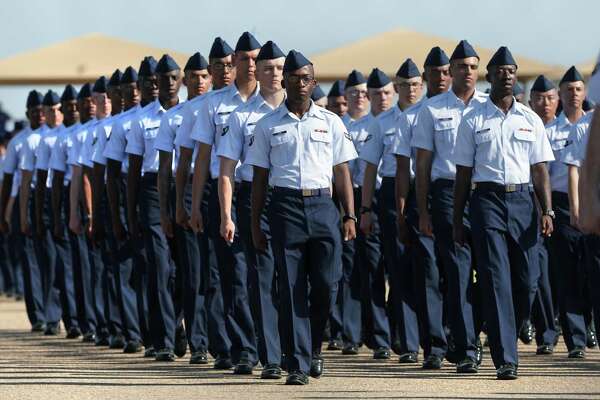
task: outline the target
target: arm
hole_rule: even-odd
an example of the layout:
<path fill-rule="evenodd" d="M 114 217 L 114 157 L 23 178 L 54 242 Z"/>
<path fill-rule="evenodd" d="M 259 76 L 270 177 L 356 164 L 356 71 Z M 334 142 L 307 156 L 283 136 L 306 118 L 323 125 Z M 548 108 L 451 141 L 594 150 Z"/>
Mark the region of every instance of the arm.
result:
<path fill-rule="evenodd" d="M 204 192 L 205 184 L 209 173 L 210 159 L 212 146 L 204 143 L 199 142 L 198 144 L 199 148 L 195 162 L 194 169 L 192 200 L 191 223 L 192 228 L 196 233 L 201 232 L 204 230 L 201 212 L 200 209 Z"/>
<path fill-rule="evenodd" d="M 472 174 L 472 167 L 457 165 L 457 171 L 454 190 L 453 224 L 453 231 L 454 241 L 461 246 L 463 246 L 465 238 L 464 237 L 464 224 L 463 226 L 464 211 L 470 190 Z"/>
<path fill-rule="evenodd" d="M 372 205 L 373 195 L 376 182 L 377 166 L 369 162 L 364 162 L 366 163 L 362 188 L 361 193 L 361 207 L 370 209 Z M 372 216 L 370 211 L 361 215 L 360 226 L 361 230 L 367 235 L 371 234 L 372 228 Z"/>
<path fill-rule="evenodd" d="M 533 183 L 535 192 L 543 212 L 545 212 L 552 209 L 551 197 L 550 180 L 547 168 L 545 162 L 541 162 L 533 165 L 531 170 L 532 172 Z M 542 235 L 549 237 L 553 230 L 553 222 L 551 217 L 547 215 L 542 215 Z"/>
<path fill-rule="evenodd" d="M 94 162 L 92 172 L 92 221 L 101 221 L 101 218 L 99 214 L 100 210 L 100 206 L 104 193 L 104 184 L 105 166 L 99 163 Z M 104 223 L 93 224 L 93 229 L 92 233 L 96 241 L 102 240 L 104 236 Z"/>
<path fill-rule="evenodd" d="M 227 242 L 232 243 L 234 238 L 235 228 L 231 213 L 232 197 L 235 183 L 234 178 L 235 167 L 238 161 L 224 157 L 220 157 L 220 173 L 218 183 L 218 188 L 221 216 L 221 226 L 220 231 L 222 236 Z"/>
<path fill-rule="evenodd" d="M 157 181 L 157 185 L 159 197 L 160 216 L 161 224 L 163 231 L 168 238 L 173 237 L 173 229 L 170 212 L 169 201 L 170 182 L 172 177 L 172 152 L 170 152 L 159 150 L 159 168 Z"/>
<path fill-rule="evenodd" d="M 83 233 L 81 222 L 80 209 L 81 194 L 82 192 L 83 174 L 81 166 L 77 165 L 72 165 L 72 173 L 70 191 L 69 196 L 70 206 L 69 227 L 74 233 L 79 235 Z"/>
<path fill-rule="evenodd" d="M 129 154 L 129 168 L 127 176 L 127 203 L 128 227 L 132 238 L 138 238 L 140 233 L 138 222 L 137 208 L 139 187 L 141 178 L 141 172 L 143 157 L 138 155 Z"/>
<path fill-rule="evenodd" d="M 410 158 L 408 157 L 397 155 L 396 158 L 396 172 L 395 187 L 397 214 L 399 233 L 400 238 L 402 242 L 406 243 L 408 239 L 408 233 L 406 223 L 405 207 L 410 189 Z"/>
<path fill-rule="evenodd" d="M 29 198 L 31 190 L 32 172 L 27 170 L 21 170 L 22 177 L 19 196 L 20 218 L 21 230 L 23 234 L 30 236 L 31 232 L 30 226 L 28 218 L 29 204 Z"/>
<path fill-rule="evenodd" d="M 51 193 L 51 198 L 52 214 L 54 219 L 54 223 L 53 232 L 55 238 L 59 239 L 63 239 L 62 218 L 61 206 L 62 204 L 62 195 L 64 176 L 64 171 L 52 170 L 54 171 L 53 175 Z"/>
<path fill-rule="evenodd" d="M 36 227 L 37 235 L 42 236 L 44 229 L 43 215 L 45 196 L 46 186 L 46 182 L 48 173 L 47 170 L 43 170 L 37 169 L 37 181 L 38 183 L 35 188 L 34 197 L 34 204 Z"/>
<path fill-rule="evenodd" d="M 600 117 L 600 107 L 597 106 L 595 111 L 589 128 L 588 139 L 585 158 L 581 171 L 580 200 L 581 198 L 581 227 L 584 232 L 591 233 L 600 234 L 600 192 L 599 188 L 600 180 Z"/>
<path fill-rule="evenodd" d="M 193 156 L 193 150 L 182 146 L 180 146 L 180 153 L 179 162 L 177 167 L 175 180 L 176 190 L 176 223 L 185 228 L 189 228 L 189 217 L 185 208 L 185 192 L 188 182 L 191 164 L 191 160 Z"/>
<path fill-rule="evenodd" d="M 570 224 L 574 227 L 579 229 L 579 214 L 580 216 L 579 208 L 580 204 L 579 199 L 579 168 L 573 165 L 568 165 L 568 196 L 569 200 L 570 220 Z"/>
<path fill-rule="evenodd" d="M 90 236 L 93 228 L 93 202 L 92 193 L 93 171 L 90 167 L 83 166 L 82 189 L 84 206 L 88 217 L 88 221 L 87 234 Z"/>
<path fill-rule="evenodd" d="M 354 202 L 352 184 L 350 173 L 347 162 L 345 162 L 334 166 L 334 171 L 336 191 L 345 215 L 354 215 Z M 348 219 L 343 222 L 343 237 L 344 241 L 353 240 L 356 236 L 356 232 L 355 221 L 351 219 Z M 372 192 L 374 185 L 374 181 L 371 187 L 371 195 L 370 200 L 372 200 Z M 369 166 L 372 164 L 366 164 Z M 376 172 L 376 166 L 375 168 L 375 174 Z"/>
<path fill-rule="evenodd" d="M 4 172 L 4 175 L 0 197 L 0 215 L 3 216 L 7 215 L 7 207 L 10 196 L 12 189 L 13 179 L 14 175 L 9 173 Z M 4 233 L 8 231 L 8 226 L 6 218 L 0 218 L 0 231 Z"/>
<path fill-rule="evenodd" d="M 265 235 L 261 228 L 261 216 L 263 212 L 266 200 L 268 181 L 269 173 L 269 169 L 255 166 L 253 168 L 253 177 L 251 195 L 251 219 L 252 237 L 255 248 L 259 251 L 265 251 L 267 247 L 267 240 Z"/>
<path fill-rule="evenodd" d="M 433 236 L 433 230 L 428 208 L 428 198 L 430 182 L 433 152 L 418 148 L 416 156 L 416 196 L 419 218 L 419 229 L 421 233 L 427 236 Z"/>
<path fill-rule="evenodd" d="M 106 167 L 107 175 L 107 181 L 106 188 L 112 223 L 113 230 L 115 237 L 118 241 L 124 241 L 126 237 L 126 233 L 120 214 L 120 190 L 121 168 L 122 163 L 118 161 L 108 158 Z"/>

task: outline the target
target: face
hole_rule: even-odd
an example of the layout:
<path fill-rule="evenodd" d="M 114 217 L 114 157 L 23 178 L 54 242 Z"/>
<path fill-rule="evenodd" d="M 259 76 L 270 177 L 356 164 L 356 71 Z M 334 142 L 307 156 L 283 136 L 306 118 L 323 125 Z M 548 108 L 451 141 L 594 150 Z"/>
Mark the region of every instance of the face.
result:
<path fill-rule="evenodd" d="M 583 102 L 585 98 L 585 86 L 583 82 L 579 81 L 575 82 L 566 82 L 560 85 L 559 92 L 560 98 L 564 108 L 577 109 L 582 108 Z"/>
<path fill-rule="evenodd" d="M 348 109 L 352 111 L 363 111 L 367 109 L 369 105 L 368 94 L 366 83 L 354 86 L 345 89 L 345 94 L 348 105 Z"/>
<path fill-rule="evenodd" d="M 257 62 L 256 67 L 256 77 L 260 84 L 261 90 L 266 90 L 272 93 L 281 90 L 283 77 L 283 67 L 285 60 L 284 56 L 279 58 L 270 60 L 262 60 Z"/>
<path fill-rule="evenodd" d="M 95 117 L 96 113 L 96 107 L 92 99 L 92 97 L 85 97 L 83 98 L 78 100 L 78 106 L 80 114 L 81 117 L 86 120 Z"/>
<path fill-rule="evenodd" d="M 395 89 L 398 94 L 400 104 L 406 105 L 410 104 L 410 105 L 414 104 L 421 98 L 422 94 L 423 86 L 421 77 L 414 77 L 409 79 L 397 78 L 394 84 Z"/>
<path fill-rule="evenodd" d="M 49 127 L 53 128 L 58 126 L 62 124 L 63 120 L 63 116 L 61 110 L 61 104 L 57 104 L 52 106 L 43 106 L 46 123 Z"/>
<path fill-rule="evenodd" d="M 43 110 L 43 109 L 42 105 L 28 108 L 27 112 L 27 116 L 29 121 L 32 128 L 35 129 L 39 128 L 41 125 L 45 123 L 45 118 Z"/>
<path fill-rule="evenodd" d="M 554 89 L 544 92 L 532 91 L 530 97 L 529 103 L 533 111 L 544 120 L 548 121 L 552 119 L 556 113 L 558 105 L 558 101 L 559 97 L 556 89 Z"/>
<path fill-rule="evenodd" d="M 371 103 L 371 108 L 375 113 L 379 113 L 384 111 L 388 109 L 392 106 L 393 102 L 394 94 L 393 83 L 389 83 L 381 88 L 373 89 L 375 88 L 369 88 L 368 91 L 369 99 Z"/>
<path fill-rule="evenodd" d="M 476 84 L 478 75 L 479 60 L 475 57 L 468 57 L 470 58 L 452 60 L 450 68 L 450 72 L 452 76 L 452 85 L 463 90 L 473 90 Z"/>
<path fill-rule="evenodd" d="M 314 71 L 312 66 L 308 65 L 299 69 L 285 73 L 284 76 L 284 83 L 287 93 L 289 102 L 302 102 L 304 103 L 310 101 L 310 97 L 316 85 L 316 81 L 314 78 Z"/>
<path fill-rule="evenodd" d="M 345 96 L 335 96 L 327 98 L 327 109 L 342 118 L 346 113 L 348 108 L 347 102 Z"/>
<path fill-rule="evenodd" d="M 229 85 L 235 79 L 235 75 L 236 71 L 233 62 L 233 55 L 228 56 L 223 58 L 215 58 L 210 60 L 209 72 L 212 77 L 213 86 L 218 89 Z"/>
<path fill-rule="evenodd" d="M 431 96 L 446 92 L 449 88 L 452 83 L 452 77 L 449 70 L 451 66 L 447 65 L 442 66 L 429 66 L 425 67 L 424 78 L 427 84 L 427 91 Z"/>
<path fill-rule="evenodd" d="M 188 95 L 191 98 L 201 95 L 207 92 L 211 84 L 211 77 L 206 68 L 202 70 L 191 70 L 185 71 L 184 82 L 187 89 Z"/>
<path fill-rule="evenodd" d="M 139 81 L 141 89 L 141 98 L 146 101 L 152 101 L 157 99 L 159 94 L 158 79 L 157 75 L 147 76 L 139 77 Z"/>
<path fill-rule="evenodd" d="M 122 94 L 120 90 L 119 86 L 109 86 L 107 89 L 108 96 L 111 102 L 111 105 L 112 109 L 115 113 L 119 113 L 122 111 L 123 107 L 123 101 Z"/>
<path fill-rule="evenodd" d="M 514 86 L 517 81 L 517 67 L 513 65 L 499 65 L 490 67 L 488 74 L 488 79 L 491 85 L 492 85 L 491 92 L 503 97 L 506 96 L 512 96 Z"/>
<path fill-rule="evenodd" d="M 255 73 L 256 71 L 256 59 L 260 50 L 256 49 L 251 51 L 239 51 L 235 53 L 234 62 L 236 70 L 236 79 L 241 79 L 245 81 L 251 81 L 256 79 Z"/>
<path fill-rule="evenodd" d="M 80 118 L 76 100 L 70 100 L 66 101 L 63 101 L 61 105 L 61 110 L 64 116 L 64 120 L 65 124 L 69 125 L 69 126 L 77 122 Z"/>
<path fill-rule="evenodd" d="M 92 92 L 92 98 L 94 103 L 96 107 L 96 114 L 99 116 L 105 116 L 110 114 L 112 109 L 110 99 L 106 93 L 102 93 Z"/>
<path fill-rule="evenodd" d="M 159 97 L 162 99 L 171 99 L 177 96 L 182 83 L 181 72 L 180 70 L 176 70 L 166 73 L 162 73 L 158 75 Z"/>
<path fill-rule="evenodd" d="M 130 83 L 125 83 L 120 85 L 121 92 L 125 109 L 129 109 L 137 105 L 140 101 L 140 91 L 137 83 L 134 82 Z"/>

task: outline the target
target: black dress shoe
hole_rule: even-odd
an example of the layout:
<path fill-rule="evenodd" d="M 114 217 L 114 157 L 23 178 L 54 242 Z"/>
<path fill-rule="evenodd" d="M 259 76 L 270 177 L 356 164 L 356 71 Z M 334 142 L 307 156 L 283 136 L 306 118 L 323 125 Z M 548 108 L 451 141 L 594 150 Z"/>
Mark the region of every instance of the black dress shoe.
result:
<path fill-rule="evenodd" d="M 208 364 L 208 358 L 206 350 L 201 350 L 192 353 L 190 359 L 189 363 L 192 364 Z"/>
<path fill-rule="evenodd" d="M 183 326 L 181 326 L 176 329 L 175 338 L 174 352 L 176 356 L 180 358 L 186 355 L 187 349 L 187 344 L 188 346 L 186 332 Z"/>
<path fill-rule="evenodd" d="M 226 370 L 230 369 L 234 366 L 233 365 L 229 356 L 227 355 L 218 355 L 214 363 L 214 369 L 221 370 Z"/>
<path fill-rule="evenodd" d="M 126 343 L 125 340 L 124 336 L 120 334 L 116 335 L 111 335 L 109 338 L 109 348 L 112 349 L 122 349 L 124 348 Z"/>
<path fill-rule="evenodd" d="M 533 327 L 530 321 L 526 321 L 523 325 L 519 333 L 519 338 L 522 342 L 523 343 L 527 345 L 533 342 L 534 336 Z"/>
<path fill-rule="evenodd" d="M 483 356 L 483 345 L 480 339 L 478 337 L 477 342 L 477 347 L 475 355 L 477 365 L 480 366 L 482 362 Z"/>
<path fill-rule="evenodd" d="M 537 355 L 549 355 L 553 354 L 553 346 L 551 345 L 541 345 L 537 347 L 536 352 Z"/>
<path fill-rule="evenodd" d="M 342 343 L 338 340 L 330 340 L 328 344 L 327 350 L 330 351 L 335 351 L 342 350 Z"/>
<path fill-rule="evenodd" d="M 305 373 L 301 371 L 296 370 L 294 371 L 290 371 L 285 383 L 287 385 L 307 385 L 309 382 L 309 378 Z"/>
<path fill-rule="evenodd" d="M 60 331 L 60 327 L 59 323 L 48 323 L 46 326 L 46 330 L 44 331 L 44 335 L 51 336 L 57 336 Z"/>
<path fill-rule="evenodd" d="M 126 344 L 123 349 L 123 352 L 127 354 L 131 354 L 140 352 L 142 348 L 142 345 L 140 341 L 135 340 L 131 340 L 126 343 Z"/>
<path fill-rule="evenodd" d="M 109 346 L 109 339 L 108 335 L 104 334 L 98 334 L 97 332 L 95 340 L 95 345 L 98 346 Z"/>
<path fill-rule="evenodd" d="M 413 364 L 418 362 L 418 354 L 415 352 L 408 352 L 400 355 L 399 359 L 399 363 L 404 364 Z"/>
<path fill-rule="evenodd" d="M 584 359 L 585 357 L 585 349 L 580 347 L 577 347 L 569 351 L 568 356 L 568 358 L 573 359 Z"/>
<path fill-rule="evenodd" d="M 69 327 L 66 337 L 68 339 L 75 339 L 81 336 L 81 332 L 79 328 L 75 327 L 71 327 L 70 329 Z"/>
<path fill-rule="evenodd" d="M 451 333 L 447 331 L 447 337 L 446 335 L 447 343 L 447 350 L 445 355 L 445 359 L 452 364 L 457 364 L 461 362 L 462 361 L 461 354 L 457 351 L 454 339 Z"/>
<path fill-rule="evenodd" d="M 517 379 L 517 366 L 511 363 L 510 363 L 502 365 L 500 368 L 497 369 L 497 379 L 500 380 L 513 380 Z"/>
<path fill-rule="evenodd" d="M 591 349 L 595 348 L 598 344 L 595 330 L 592 324 L 590 324 L 587 329 L 586 336 L 586 346 L 590 349 Z"/>
<path fill-rule="evenodd" d="M 156 352 L 155 360 L 157 361 L 166 362 L 171 362 L 175 360 L 175 355 L 173 351 L 173 350 L 166 348 L 162 349 L 161 349 Z"/>
<path fill-rule="evenodd" d="M 238 375 L 250 375 L 252 374 L 254 365 L 253 364 L 250 360 L 246 358 L 242 358 L 236 365 L 233 371 L 233 374 Z"/>
<path fill-rule="evenodd" d="M 152 358 L 156 357 L 156 351 L 153 346 L 147 346 L 144 352 L 144 358 Z"/>
<path fill-rule="evenodd" d="M 358 346 L 353 344 L 346 344 L 342 350 L 342 354 L 345 355 L 357 355 L 359 352 Z"/>
<path fill-rule="evenodd" d="M 478 366 L 477 361 L 471 358 L 468 357 L 458 363 L 456 369 L 457 369 L 457 373 L 465 373 L 463 374 L 472 373 L 470 374 L 479 372 L 478 371 Z"/>
<path fill-rule="evenodd" d="M 275 364 L 268 364 L 266 365 L 265 365 L 261 373 L 261 379 L 278 379 L 282 378 L 282 370 L 279 365 Z"/>
<path fill-rule="evenodd" d="M 320 378 L 323 373 L 324 363 L 324 361 L 322 357 L 317 355 L 313 355 L 312 358 L 310 370 L 310 376 L 314 378 Z"/>
<path fill-rule="evenodd" d="M 84 343 L 95 343 L 96 336 L 95 332 L 87 332 L 83 334 L 82 341 Z"/>
<path fill-rule="evenodd" d="M 422 368 L 428 370 L 438 370 L 442 368 L 443 358 L 436 355 L 429 355 L 425 360 L 423 364 Z"/>
<path fill-rule="evenodd" d="M 373 354 L 373 358 L 379 360 L 385 360 L 390 359 L 391 355 L 390 350 L 389 348 L 381 347 L 380 347 L 375 350 Z"/>

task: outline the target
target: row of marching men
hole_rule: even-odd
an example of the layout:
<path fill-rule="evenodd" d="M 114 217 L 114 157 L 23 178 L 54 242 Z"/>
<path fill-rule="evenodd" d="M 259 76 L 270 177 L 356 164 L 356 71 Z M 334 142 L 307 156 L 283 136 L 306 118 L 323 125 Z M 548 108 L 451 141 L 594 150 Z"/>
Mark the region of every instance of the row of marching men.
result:
<path fill-rule="evenodd" d="M 517 335 L 533 313 L 539 354 L 551 353 L 557 338 L 557 315 L 571 358 L 585 357 L 586 319 L 595 300 L 586 298 L 585 284 L 597 281 L 594 237 L 582 237 L 577 228 L 576 179 L 590 117 L 583 114 L 584 81 L 573 67 L 559 83 L 563 112 L 555 119 L 558 92 L 551 81 L 538 77 L 531 92 L 531 109 L 515 101 L 513 93 L 518 67 L 509 50 L 502 46 L 487 65 L 490 96 L 476 91 L 479 57 L 466 40 L 459 43 L 450 58 L 438 46 L 429 52 L 422 75 L 410 58 L 401 65 L 393 81 L 377 68 L 366 79 L 354 70 L 345 82 L 336 82 L 328 96 L 319 96 L 312 63 L 295 49 L 285 55 L 271 40 L 262 45 L 246 31 L 232 49 L 222 38 L 215 39 L 207 60 L 196 52 L 182 69 L 168 54 L 158 61 L 146 56 L 137 71 L 130 66 L 79 90 L 68 84 L 62 94 L 31 92 L 26 103 L 30 126 L 8 143 L 0 205 L 2 215 L 13 197 L 12 226 L 24 267 L 26 307 L 34 330 L 57 335 L 61 318 L 70 337 L 86 341 L 169 362 L 191 350 L 191 364 L 207 364 L 210 353 L 217 369 L 232 369 L 237 374 L 250 374 L 260 361 L 262 379 L 278 379 L 287 370 L 286 384 L 305 384 L 324 373 L 321 345 L 326 324 L 330 323 L 330 348 L 341 347 L 344 354 L 356 354 L 363 343 L 373 350 L 375 359 L 390 359 L 392 347 L 403 362 L 415 363 L 421 346 L 426 369 L 441 369 L 444 358 L 455 364 L 458 373 L 477 373 L 481 359 L 479 332 L 485 329 L 499 380 L 517 378 Z M 187 102 L 178 101 L 181 83 L 187 87 Z M 426 98 L 420 99 L 424 80 L 427 87 Z M 553 263 L 542 256 L 548 247 Z"/>

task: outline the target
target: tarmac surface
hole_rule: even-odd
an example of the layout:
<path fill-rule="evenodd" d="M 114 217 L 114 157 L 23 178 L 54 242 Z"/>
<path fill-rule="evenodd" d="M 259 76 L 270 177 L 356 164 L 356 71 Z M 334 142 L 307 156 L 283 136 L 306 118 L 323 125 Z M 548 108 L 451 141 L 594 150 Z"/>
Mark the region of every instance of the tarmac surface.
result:
<path fill-rule="evenodd" d="M 537 399 L 600 399 L 600 349 L 588 350 L 586 360 L 568 360 L 563 342 L 559 344 L 553 356 L 535 356 L 535 345 L 520 345 L 519 379 L 515 381 L 497 381 L 487 348 L 480 372 L 476 375 L 456 375 L 454 366 L 446 363 L 441 371 L 424 371 L 418 365 L 399 365 L 395 354 L 390 361 L 374 361 L 370 351 L 364 348 L 358 356 L 342 356 L 340 352 L 325 352 L 325 373 L 321 379 L 312 379 L 309 385 L 302 387 L 283 385 L 284 380 L 266 381 L 259 379 L 260 369 L 256 370 L 253 376 L 235 376 L 229 371 L 215 371 L 210 366 L 194 366 L 189 364 L 189 355 L 172 363 L 160 363 L 142 358 L 141 354 L 127 355 L 120 351 L 84 344 L 77 340 L 64 340 L 64 330 L 57 338 L 31 333 L 23 302 L 0 298 L 0 400 L 46 399 L 50 400 L 91 399 L 98 400 L 143 399 L 178 400 L 195 399 L 261 399 L 394 399 L 398 398 L 423 399 L 503 399 L 514 398 Z"/>

